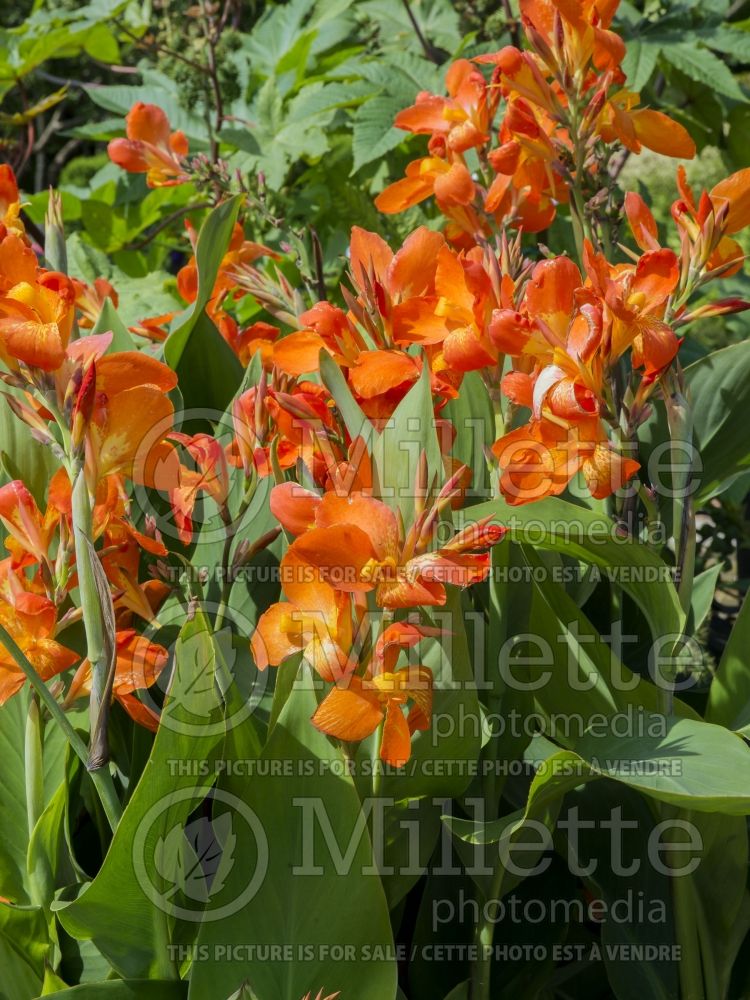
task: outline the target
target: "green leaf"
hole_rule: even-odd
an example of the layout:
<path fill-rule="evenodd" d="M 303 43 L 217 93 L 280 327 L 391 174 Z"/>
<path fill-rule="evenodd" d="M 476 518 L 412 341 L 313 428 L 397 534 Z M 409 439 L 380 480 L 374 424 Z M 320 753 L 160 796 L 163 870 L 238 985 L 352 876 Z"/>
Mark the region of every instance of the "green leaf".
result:
<path fill-rule="evenodd" d="M 188 414 L 188 418 L 202 416 L 210 420 L 219 419 L 242 381 L 243 369 L 237 357 L 206 313 L 202 312 L 192 326 L 179 357 L 176 367 L 180 389 L 187 410 L 203 410 L 202 414 Z M 171 334 L 165 345 L 165 352 L 171 340 Z"/>
<path fill-rule="evenodd" d="M 695 442 L 700 454 L 702 471 L 696 475 L 700 484 L 695 503 L 701 505 L 728 487 L 742 472 L 750 467 L 750 425 L 745 418 L 750 402 L 750 341 L 744 341 L 712 353 L 689 366 L 685 371 L 693 415 Z"/>
<path fill-rule="evenodd" d="M 750 927 L 750 898 L 747 891 L 745 874 L 748 867 L 748 835 L 746 818 L 740 816 L 730 817 L 705 813 L 691 813 L 688 821 L 700 837 L 699 863 L 689 878 L 689 885 L 693 898 L 691 913 L 694 923 L 706 985 L 706 996 L 712 988 L 717 996 L 731 996 L 729 984 L 733 966 Z M 688 862 L 690 855 L 685 853 L 683 860 Z"/>
<path fill-rule="evenodd" d="M 536 835 L 533 842 L 522 841 L 522 835 L 542 824 L 551 832 L 555 826 L 565 793 L 596 777 L 573 751 L 551 748 L 555 751 L 548 756 L 532 780 L 525 807 L 497 820 L 486 822 L 447 816 L 442 817 L 454 837 L 468 844 L 477 845 L 497 844 L 498 877 L 492 888 L 491 899 L 499 899 L 520 883 L 523 877 L 514 868 L 532 869 L 552 841 Z M 514 850 L 521 841 L 522 857 L 514 856 Z"/>
<path fill-rule="evenodd" d="M 54 995 L 61 998 L 67 997 L 71 1000 L 186 1000 L 188 983 L 165 980 L 130 979 L 99 982 L 82 984 L 68 989 L 57 991 Z"/>
<path fill-rule="evenodd" d="M 706 714 L 706 721 L 734 729 L 750 733 L 750 662 L 748 658 L 748 649 L 750 649 L 750 594 L 747 594 L 738 615 L 710 688 Z"/>
<path fill-rule="evenodd" d="M 722 727 L 693 719 L 668 717 L 666 721 L 666 734 L 662 736 L 651 735 L 649 731 L 618 735 L 603 728 L 595 734 L 591 733 L 577 743 L 576 749 L 592 772 L 624 783 L 657 800 L 700 812 L 742 816 L 750 814 L 750 785 L 746 779 L 750 762 L 750 749 L 742 739 Z"/>
<path fill-rule="evenodd" d="M 238 195 L 212 209 L 200 230 L 196 251 L 198 278 L 197 297 L 170 334 L 164 346 L 164 359 L 178 374 L 183 397 L 188 408 L 206 408 L 217 412 L 212 418 L 217 420 L 233 396 L 242 379 L 242 368 L 239 361 L 205 312 L 205 308 L 212 294 L 219 268 L 230 241 L 240 204 Z"/>
<path fill-rule="evenodd" d="M 457 399 L 450 400 L 444 411 L 457 432 L 451 455 L 472 470 L 471 490 L 475 498 L 487 499 L 491 494 L 488 469 L 484 448 L 495 441 L 494 413 L 485 382 L 478 372 L 469 372 L 464 376 Z"/>
<path fill-rule="evenodd" d="M 366 102 L 359 108 L 353 120 L 352 149 L 353 158 L 352 175 L 356 173 L 365 165 L 380 158 L 400 144 L 407 137 L 403 131 L 394 127 L 393 122 L 396 115 L 404 106 L 403 100 L 398 97 L 382 95 L 377 96 Z"/>
<path fill-rule="evenodd" d="M 415 478 L 421 453 L 426 451 L 428 474 L 434 484 L 442 485 L 445 479 L 442 455 L 437 437 L 431 388 L 429 367 L 425 362 L 418 380 L 399 404 L 375 441 L 373 448 L 373 475 L 377 484 L 376 495 L 394 509 L 400 510 L 407 525 L 414 507 Z"/>
<path fill-rule="evenodd" d="M 627 77 L 627 83 L 629 88 L 638 93 L 645 88 L 656 67 L 657 60 L 662 48 L 661 43 L 646 36 L 642 37 L 636 36 L 628 40 L 627 52 L 622 64 L 622 68 Z"/>
<path fill-rule="evenodd" d="M 25 484 L 42 510 L 44 510 L 47 486 L 52 476 L 59 466 L 59 462 L 50 449 L 33 438 L 29 426 L 15 415 L 5 399 L 0 399 L 0 460 L 6 480 L 20 478 Z M 9 387 L 2 390 L 17 397 L 22 396 L 19 392 Z"/>
<path fill-rule="evenodd" d="M 5 764 L 4 778 L 0 786 L 0 813 L 3 819 L 0 825 L 0 895 L 22 904 L 31 901 L 30 887 L 27 872 L 27 853 L 29 837 L 26 803 L 24 741 L 29 694 L 27 687 L 0 706 L 0 753 Z M 45 732 L 43 753 L 45 772 L 45 798 L 50 799 L 63 778 L 65 757 L 65 740 L 54 725 L 48 725 Z"/>
<path fill-rule="evenodd" d="M 379 878 L 366 874 L 372 863 L 372 851 L 366 825 L 362 822 L 361 805 L 341 751 L 309 724 L 317 702 L 305 667 L 305 674 L 288 698 L 261 756 L 261 765 L 251 779 L 228 770 L 220 787 L 235 815 L 247 817 L 234 825 L 237 838 L 236 862 L 223 890 L 211 899 L 198 940 L 198 948 L 206 947 L 211 958 L 192 967 L 189 997 L 199 1000 L 206 996 L 228 996 L 246 981 L 260 1000 L 297 1000 L 322 982 L 358 1000 L 382 1000 L 396 993 L 396 967 L 388 958 L 367 963 L 367 975 L 362 975 L 364 949 L 382 948 L 385 956 L 392 940 L 385 899 Z M 252 952 L 281 942 L 294 949 L 290 961 L 258 962 Z M 230 731 L 229 760 L 246 759 L 253 749 L 244 746 L 243 726 Z M 343 947 L 343 957 L 333 963 L 327 951 L 333 941 Z M 254 892 L 251 899 L 238 903 L 238 895 L 249 886 Z M 273 772 L 274 762 L 283 768 L 283 781 Z M 340 856 L 350 847 L 351 857 L 344 863 Z M 332 831 L 326 836 L 322 831 L 330 822 Z M 217 945 L 225 949 L 223 958 L 217 955 Z M 227 905 L 231 910 L 223 917 L 220 910 Z"/>
<path fill-rule="evenodd" d="M 668 45 L 662 51 L 662 58 L 691 79 L 731 99 L 744 102 L 746 99 L 739 85 L 726 64 L 709 50 L 698 46 L 694 43 L 686 41 Z"/>
<path fill-rule="evenodd" d="M 374 428 L 355 400 L 341 370 L 327 351 L 321 350 L 319 363 L 321 379 L 333 398 L 346 428 L 352 439 L 362 437 L 369 445 L 375 434 Z"/>
<path fill-rule="evenodd" d="M 240 197 L 236 196 L 215 207 L 207 217 L 199 232 L 196 251 L 196 260 L 198 275 L 198 287 L 196 299 L 177 323 L 166 342 L 164 352 L 167 363 L 176 370 L 193 329 L 205 308 L 211 296 L 222 259 L 228 247 L 239 209 Z"/>
<path fill-rule="evenodd" d="M 671 879 L 654 862 L 654 844 L 658 843 L 660 818 L 655 816 L 647 799 L 620 784 L 605 781 L 585 785 L 568 793 L 565 806 L 572 825 L 559 828 L 559 836 L 564 838 L 570 862 L 589 874 L 581 876 L 591 896 L 605 904 L 608 916 L 601 923 L 601 948 L 611 991 L 618 1000 L 673 1000 L 679 993 L 678 965 L 669 958 L 676 943 L 671 894 Z M 647 901 L 643 919 L 615 919 L 615 913 L 630 899 Z M 656 948 L 654 960 L 634 963 L 630 957 L 645 947 Z M 620 859 L 634 859 L 632 864 L 613 863 L 616 849 Z M 618 842 L 616 848 L 612 838 L 613 820 L 616 825 Z M 742 823 L 742 819 L 724 820 L 725 824 Z M 670 832 L 663 840 L 678 839 Z"/>
<path fill-rule="evenodd" d="M 566 746 L 577 749 L 578 741 L 594 722 L 617 717 L 631 727 L 647 728 L 647 720 L 641 711 L 656 712 L 660 710 L 659 693 L 655 684 L 635 675 L 622 663 L 616 645 L 605 642 L 576 603 L 554 579 L 549 577 L 538 553 L 524 545 L 523 551 L 532 573 L 530 622 L 534 623 L 531 655 L 521 661 L 520 670 L 514 669 L 512 656 L 507 667 L 522 691 L 531 689 L 538 705 L 547 718 L 546 733 Z M 674 713 L 699 719 L 698 715 L 680 700 L 675 700 Z M 671 653 L 671 645 L 666 645 L 664 654 Z M 654 639 L 661 640 L 661 633 L 656 633 Z"/>
<path fill-rule="evenodd" d="M 572 556 L 602 569 L 642 608 L 654 636 L 679 635 L 683 633 L 684 617 L 668 567 L 661 558 L 645 545 L 632 539 L 619 537 L 611 519 L 596 512 L 558 498 L 548 498 L 535 503 L 512 507 L 499 498 L 454 513 L 460 525 L 472 523 L 488 515 L 494 515 L 499 523 L 505 525 L 511 538 L 531 547 L 554 551 Z"/>
<path fill-rule="evenodd" d="M 199 907 L 192 918 L 180 895 L 176 866 L 168 878 L 157 870 L 155 858 L 158 843 L 178 825 L 184 826 L 192 810 L 202 801 L 213 779 L 216 755 L 225 734 L 217 685 L 205 683 L 206 674 L 212 675 L 216 659 L 208 624 L 200 614 L 183 627 L 175 652 L 175 670 L 152 752 L 141 778 L 126 807 L 103 864 L 93 881 L 74 902 L 56 904 L 58 918 L 67 932 L 75 937 L 92 941 L 124 978 L 178 978 L 177 964 L 169 949 L 170 940 L 182 941 L 191 929 L 195 930 L 202 911 Z"/>
<path fill-rule="evenodd" d="M 719 577 L 724 565 L 720 562 L 696 576 L 693 583 L 688 629 L 691 634 L 695 634 L 706 618 L 710 610 Z"/>
<path fill-rule="evenodd" d="M 42 987 L 44 972 L 44 962 L 50 946 L 45 915 L 40 907 L 9 906 L 3 903 L 0 907 L 0 967 L 2 974 L 0 993 L 4 1000 L 13 1000 L 36 996 Z"/>
<path fill-rule="evenodd" d="M 95 335 L 111 331 L 113 335 L 112 341 L 106 353 L 116 353 L 122 351 L 132 351 L 137 350 L 137 346 L 132 335 L 120 318 L 117 311 L 111 299 L 106 298 L 91 333 Z"/>

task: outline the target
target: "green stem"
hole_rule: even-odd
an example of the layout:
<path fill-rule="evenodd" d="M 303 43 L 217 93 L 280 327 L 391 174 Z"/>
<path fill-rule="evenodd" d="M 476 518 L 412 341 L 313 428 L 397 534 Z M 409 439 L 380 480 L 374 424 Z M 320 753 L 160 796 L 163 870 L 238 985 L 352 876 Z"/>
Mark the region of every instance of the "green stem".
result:
<path fill-rule="evenodd" d="M 670 880 L 674 912 L 675 934 L 676 941 L 680 948 L 679 976 L 681 1000 L 705 1000 L 705 982 L 703 973 L 700 924 L 702 915 L 700 902 L 696 897 L 692 875 L 673 873 Z M 666 804 L 659 810 L 664 820 L 671 820 L 677 817 L 686 822 L 690 821 L 690 812 L 680 810 Z M 675 871 L 685 864 L 685 852 L 670 852 L 668 860 Z"/>
<path fill-rule="evenodd" d="M 44 793 L 42 747 L 42 728 L 37 695 L 33 691 L 29 704 L 26 721 L 24 751 L 26 803 L 29 836 L 30 838 L 38 820 L 44 809 Z"/>
<path fill-rule="evenodd" d="M 471 970 L 469 1000 L 490 1000 L 490 985 L 492 965 L 492 949 L 495 926 L 490 916 L 493 908 L 485 906 L 484 913 L 480 918 L 475 928 L 474 943 L 476 951 L 476 957 L 472 963 Z M 500 898 L 503 877 L 505 870 L 499 861 L 495 870 L 487 899 L 489 903 Z"/>
<path fill-rule="evenodd" d="M 103 735 L 99 717 L 108 709 L 105 693 L 107 686 L 110 663 L 104 632 L 104 618 L 92 560 L 91 546 L 93 533 L 91 503 L 83 468 L 79 468 L 73 484 L 72 497 L 72 514 L 76 561 L 82 612 L 87 644 L 87 657 L 91 666 L 90 723 L 92 742 L 91 750 L 97 761 L 106 756 L 106 732 L 103 733 L 105 754 L 95 753 L 93 742 L 95 734 Z"/>
<path fill-rule="evenodd" d="M 71 747 L 86 768 L 88 761 L 88 749 L 71 724 L 65 713 L 29 660 L 6 629 L 0 624 L 0 640 L 29 681 L 39 697 L 40 701 L 45 707 L 64 733 Z M 106 767 L 89 773 L 94 784 L 113 832 L 121 816 L 121 806 L 116 794 L 110 774 Z"/>
<path fill-rule="evenodd" d="M 580 140 L 580 115 L 576 100 L 572 100 L 570 107 L 570 132 L 574 145 L 574 177 L 570 186 L 573 200 L 570 212 L 579 264 L 583 267 L 583 255 L 584 241 L 586 234 L 586 225 L 585 204 L 583 196 L 582 184 L 586 151 L 585 146 Z"/>
<path fill-rule="evenodd" d="M 693 438 L 692 412 L 684 393 L 680 367 L 677 361 L 677 372 L 671 372 L 664 378 L 664 392 L 671 446 L 673 529 L 675 554 L 675 583 L 683 612 L 687 616 L 690 611 L 692 596 L 694 573 L 696 538 L 695 509 L 690 489 L 692 462 L 685 462 L 685 455 L 691 451 Z M 673 703 L 673 692 L 671 682 L 665 687 L 663 678 L 659 687 L 664 715 L 671 714 Z"/>

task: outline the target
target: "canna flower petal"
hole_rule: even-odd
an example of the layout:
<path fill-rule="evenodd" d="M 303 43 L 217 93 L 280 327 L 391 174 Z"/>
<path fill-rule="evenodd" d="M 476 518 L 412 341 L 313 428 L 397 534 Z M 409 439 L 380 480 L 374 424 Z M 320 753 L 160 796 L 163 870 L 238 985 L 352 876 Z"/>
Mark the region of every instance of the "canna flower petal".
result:
<path fill-rule="evenodd" d="M 293 482 L 287 482 L 276 485 L 271 492 L 270 499 L 270 510 L 273 515 L 287 532 L 293 535 L 301 535 L 315 524 L 316 515 L 322 500 L 320 495 L 304 488 Z"/>
<path fill-rule="evenodd" d="M 370 735 L 380 724 L 384 717 L 384 713 L 376 693 L 364 689 L 361 679 L 357 677 L 350 677 L 345 686 L 336 686 L 327 695 L 313 715 L 311 720 L 313 725 L 321 732 L 347 742 L 358 742 Z"/>
<path fill-rule="evenodd" d="M 380 752 L 380 756 L 383 761 L 395 767 L 403 767 L 408 761 L 411 755 L 411 733 L 400 704 L 389 699 L 387 706 Z"/>
<path fill-rule="evenodd" d="M 716 204 L 728 203 L 729 208 L 725 223 L 724 230 L 726 234 L 734 234 L 750 224 L 750 168 L 746 168 L 731 175 L 714 186 L 710 193 L 711 201 Z"/>
<path fill-rule="evenodd" d="M 659 249 L 657 224 L 651 212 L 640 195 L 634 192 L 627 192 L 625 199 L 624 206 L 627 219 L 637 245 L 645 252 L 653 251 Z"/>
<path fill-rule="evenodd" d="M 637 142 L 659 154 L 681 159 L 691 159 L 695 156 L 696 148 L 694 140 L 683 126 L 662 112 L 650 109 L 636 109 L 630 113 L 631 119 Z"/>

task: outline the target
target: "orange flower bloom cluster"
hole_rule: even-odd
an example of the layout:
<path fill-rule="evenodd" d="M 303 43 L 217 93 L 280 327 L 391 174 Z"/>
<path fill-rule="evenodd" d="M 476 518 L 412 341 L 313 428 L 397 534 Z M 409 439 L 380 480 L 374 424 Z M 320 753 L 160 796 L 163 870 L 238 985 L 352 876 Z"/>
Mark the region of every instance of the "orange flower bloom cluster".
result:
<path fill-rule="evenodd" d="M 101 539 L 101 565 L 111 586 L 118 626 L 115 694 L 136 720 L 154 727 L 154 718 L 146 717 L 131 692 L 152 681 L 167 660 L 163 648 L 140 641 L 130 626 L 133 614 L 150 621 L 167 592 L 164 584 L 139 584 L 138 576 L 141 551 L 163 557 L 167 550 L 159 539 L 138 531 L 131 523 L 124 480 L 152 485 L 157 469 L 163 479 L 165 462 L 173 449 L 166 439 L 172 426 L 173 408 L 167 394 L 176 386 L 176 376 L 165 364 L 138 352 L 109 353 L 112 333 L 72 339 L 77 305 L 88 326 L 94 323 L 104 297 L 115 294 L 107 282 L 96 282 L 92 288 L 41 267 L 20 229 L 3 224 L 0 242 L 0 355 L 7 369 L 2 378 L 16 392 L 5 397 L 13 412 L 30 427 L 32 435 L 52 449 L 63 465 L 49 482 L 44 515 L 26 486 L 17 479 L 0 488 L 0 518 L 6 530 L 9 557 L 0 563 L 0 620 L 44 680 L 70 668 L 80 657 L 55 640 L 58 631 L 78 614 L 68 598 L 76 585 L 70 474 L 83 476 L 92 506 L 92 541 Z M 23 686 L 25 676 L 4 648 L 0 652 L 0 703 Z M 83 665 L 67 699 L 84 692 L 87 665 Z M 13 174 L 3 170 L 1 199 L 12 186 L 12 197 L 18 201 Z M 16 219 L 12 201 L 2 205 L 6 221 Z"/>
<path fill-rule="evenodd" d="M 177 185 L 190 179 L 187 169 L 188 140 L 181 131 L 171 131 L 169 121 L 164 111 L 155 105 L 138 102 L 131 109 L 126 118 L 126 138 L 115 138 L 108 144 L 108 154 L 111 160 L 126 171 L 134 173 L 145 173 L 148 186 L 152 188 Z"/>
<path fill-rule="evenodd" d="M 447 98 L 421 91 L 413 105 L 396 115 L 395 126 L 414 133 L 429 135 L 428 155 L 409 164 L 405 178 L 388 186 L 376 200 L 376 206 L 385 213 L 399 212 L 434 195 L 438 207 L 448 220 L 447 233 L 453 239 L 476 238 L 503 223 L 531 232 L 542 231 L 553 221 L 558 205 L 568 201 L 570 183 L 576 181 L 587 159 L 596 170 L 595 144 L 619 142 L 637 154 L 644 146 L 666 155 L 687 159 L 695 154 L 695 145 L 683 127 L 661 112 L 638 106 L 639 96 L 623 88 L 625 78 L 620 65 L 626 52 L 623 42 L 609 27 L 619 2 L 521 0 L 522 21 L 530 51 L 508 46 L 498 52 L 452 63 L 446 77 Z M 502 114 L 496 147 L 490 144 L 502 98 Z M 493 67 L 487 81 L 475 63 Z"/>
<path fill-rule="evenodd" d="M 0 489 L 0 520 L 8 533 L 6 546 L 12 555 L 0 562 L 0 623 L 11 635 L 45 681 L 74 666 L 80 656 L 54 639 L 64 621 L 59 618 L 59 609 L 65 605 L 70 590 L 77 585 L 72 546 L 71 486 L 65 471 L 61 468 L 49 483 L 47 508 L 43 516 L 24 483 L 13 481 Z M 94 538 L 102 538 L 102 566 L 112 586 L 117 624 L 115 696 L 134 720 L 155 730 L 157 721 L 133 695 L 134 690 L 150 686 L 166 664 L 167 653 L 163 648 L 138 636 L 129 626 L 134 613 L 149 621 L 169 590 L 161 582 L 138 583 L 138 565 L 142 548 L 158 556 L 167 552 L 160 540 L 139 533 L 128 521 L 123 481 L 113 474 L 99 484 L 93 514 Z M 23 687 L 25 676 L 5 649 L 0 645 L 0 705 Z M 89 664 L 85 661 L 79 668 L 66 697 L 68 705 L 88 690 Z"/>
<path fill-rule="evenodd" d="M 324 681 L 333 685 L 311 720 L 319 730 L 344 741 L 359 742 L 382 725 L 381 760 L 400 767 L 409 759 L 413 732 L 430 727 L 433 675 L 424 665 L 398 667 L 400 653 L 439 633 L 432 628 L 404 621 L 383 621 L 370 654 L 365 651 L 362 640 L 373 628 L 366 597 L 369 593 L 376 607 L 390 611 L 445 604 L 447 583 L 462 588 L 485 579 L 489 570 L 489 548 L 501 538 L 505 530 L 488 518 L 456 534 L 448 543 L 434 550 L 433 539 L 441 513 L 457 495 L 455 476 L 444 486 L 430 507 L 418 503 L 413 522 L 406 531 L 401 519 L 389 506 L 371 495 L 367 470 L 357 476 L 347 494 L 332 488 L 319 494 L 289 482 L 276 486 L 271 495 L 271 511 L 294 539 L 281 562 L 281 582 L 286 601 L 271 606 L 261 617 L 250 644 L 258 668 L 277 665 L 300 651 Z"/>
<path fill-rule="evenodd" d="M 452 249 L 442 235 L 421 227 L 411 234 L 396 253 L 377 235 L 354 226 L 350 249 L 350 273 L 355 295 L 347 295 L 348 311 L 322 301 L 299 317 L 305 328 L 277 340 L 268 356 L 275 366 L 290 377 L 318 371 L 320 351 L 330 354 L 345 373 L 350 388 L 362 411 L 377 427 L 382 425 L 419 378 L 424 360 L 429 364 L 436 411 L 456 395 L 464 373 L 496 364 L 499 352 L 488 335 L 489 320 L 500 302 L 500 293 L 492 274 L 498 267 L 490 252 L 477 247 L 465 252 Z"/>
<path fill-rule="evenodd" d="M 745 310 L 749 304 L 737 299 L 724 300 L 687 312 L 686 302 L 694 288 L 715 277 L 733 274 L 742 266 L 743 252 L 731 235 L 750 224 L 750 169 L 739 171 L 702 194 L 697 204 L 680 166 L 677 178 L 680 197 L 671 208 L 681 242 L 681 255 L 659 244 L 656 221 L 640 196 L 631 192 L 625 198 L 625 212 L 641 256 L 632 253 L 633 262 L 613 266 L 586 241 L 584 247 L 585 281 L 576 265 L 566 256 L 537 263 L 529 279 L 513 291 L 507 304 L 493 314 L 488 334 L 499 351 L 512 357 L 513 370 L 503 377 L 502 390 L 512 403 L 531 409 L 531 421 L 496 440 L 493 449 L 502 470 L 500 485 L 507 502 L 518 504 L 563 492 L 574 475 L 582 471 L 593 497 L 606 498 L 636 474 L 638 462 L 612 445 L 606 424 L 612 425 L 616 406 L 611 394 L 611 374 L 618 361 L 629 351 L 631 369 L 641 377 L 629 407 L 629 429 L 632 433 L 647 414 L 646 402 L 678 352 L 679 341 L 674 329 L 696 318 Z"/>

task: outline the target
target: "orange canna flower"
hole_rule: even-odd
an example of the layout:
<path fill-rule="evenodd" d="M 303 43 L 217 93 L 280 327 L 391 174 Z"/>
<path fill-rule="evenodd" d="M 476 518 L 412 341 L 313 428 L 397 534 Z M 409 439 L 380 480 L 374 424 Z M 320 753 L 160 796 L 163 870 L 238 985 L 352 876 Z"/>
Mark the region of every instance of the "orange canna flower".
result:
<path fill-rule="evenodd" d="M 571 76 L 584 73 L 591 64 L 599 71 L 610 71 L 622 77 L 619 67 L 625 55 L 625 46 L 621 38 L 608 29 L 621 0 L 520 0 L 520 10 L 527 32 L 532 31 L 533 39 L 541 39 L 543 43 L 537 48 L 552 56 L 553 49 L 561 53 L 563 64 Z M 554 72 L 558 67 L 555 58 L 550 58 L 547 67 Z M 559 25 L 558 36 L 562 36 L 556 46 L 556 24 Z"/>
<path fill-rule="evenodd" d="M 640 153 L 643 146 L 660 154 L 681 159 L 694 158 L 696 149 L 693 139 L 684 127 L 662 112 L 638 107 L 639 95 L 622 89 L 607 101 L 597 119 L 596 126 L 598 134 L 607 143 L 619 141 L 634 153 Z"/>
<path fill-rule="evenodd" d="M 57 642 L 54 638 L 57 616 L 57 608 L 46 596 L 28 591 L 21 577 L 12 569 L 8 559 L 0 563 L 0 623 L 10 634 L 42 678 L 48 680 L 72 666 L 79 658 L 78 654 Z M 0 642 L 0 705 L 22 689 L 26 680 L 26 675 L 16 664 L 10 652 Z"/>
<path fill-rule="evenodd" d="M 155 105 L 137 102 L 126 115 L 126 138 L 118 138 L 111 140 L 108 146 L 108 154 L 111 160 L 126 171 L 136 173 L 146 173 L 148 186 L 152 188 L 177 185 L 190 179 L 186 170 L 185 159 L 188 153 L 188 141 L 181 131 L 172 132 L 166 115 L 163 110 Z"/>
<path fill-rule="evenodd" d="M 724 278 L 735 274 L 741 269 L 744 258 L 742 247 L 731 236 L 750 224 L 750 170 L 746 169 L 736 172 L 713 187 L 710 193 L 704 190 L 697 203 L 692 189 L 688 183 L 684 167 L 680 165 L 677 171 L 677 185 L 681 197 L 672 204 L 672 215 L 680 231 L 693 245 L 700 259 L 695 262 L 710 271 L 717 270 Z"/>
<path fill-rule="evenodd" d="M 667 303 L 679 280 L 679 261 L 672 250 L 662 249 L 643 254 L 635 266 L 626 264 L 612 269 L 601 255 L 595 255 L 588 241 L 584 249 L 585 264 L 594 289 L 605 302 L 605 320 L 610 326 L 609 358 L 613 361 L 622 356 L 627 349 L 632 347 L 632 359 L 634 367 L 643 367 L 648 376 L 661 371 L 674 359 L 679 347 L 679 341 L 671 327 L 662 320 Z"/>
<path fill-rule="evenodd" d="M 415 731 L 428 729 L 431 723 L 433 678 L 430 670 L 422 666 L 409 666 L 403 669 L 394 669 L 401 650 L 414 645 L 424 636 L 437 631 L 405 623 L 393 623 L 384 630 L 376 644 L 371 664 L 364 677 L 354 675 L 343 678 L 325 697 L 312 717 L 313 726 L 325 733 L 346 742 L 360 742 L 382 725 L 383 729 L 379 758 L 395 767 L 404 767 L 411 755 L 411 737 Z M 412 702 L 407 718 L 403 713 L 403 707 Z"/>
<path fill-rule="evenodd" d="M 35 278 L 19 281 L 0 295 L 0 355 L 9 367 L 17 368 L 19 362 L 47 371 L 55 371 L 63 362 L 74 319 L 75 288 L 69 278 L 57 272 L 40 271 Z"/>
<path fill-rule="evenodd" d="M 496 441 L 492 448 L 502 470 L 500 485 L 504 497 L 509 504 L 518 505 L 561 494 L 579 471 L 583 473 L 592 496 L 600 500 L 612 494 L 633 476 L 639 467 L 639 463 L 618 453 L 611 445 L 598 417 L 579 419 L 573 423 L 542 418 L 509 433 Z"/>
<path fill-rule="evenodd" d="M 407 534 L 393 511 L 381 501 L 358 491 L 343 497 L 328 492 L 314 508 L 314 524 L 291 544 L 281 564 L 282 587 L 286 590 L 285 577 L 317 571 L 322 579 L 341 591 L 354 593 L 374 591 L 375 603 L 386 608 L 443 605 L 446 600 L 445 583 L 461 587 L 483 580 L 489 571 L 489 548 L 503 536 L 504 529 L 485 520 L 478 531 L 458 533 L 448 544 L 433 552 L 426 552 L 440 509 L 450 502 L 456 489 L 449 480 L 430 511 L 420 515 Z M 285 504 L 276 506 L 276 516 L 292 531 L 310 511 L 310 496 L 304 493 L 299 496 L 284 495 Z"/>
<path fill-rule="evenodd" d="M 171 428 L 174 409 L 167 395 L 177 384 L 176 374 L 164 364 L 140 352 L 128 351 L 105 356 L 89 362 L 94 366 L 95 378 L 94 405 L 87 425 L 85 442 L 87 479 L 92 486 L 104 477 L 117 473 L 145 485 L 153 485 L 156 466 L 168 459 L 169 450 L 163 443 Z M 77 347 L 91 338 L 76 342 L 75 359 L 80 358 L 82 351 Z"/>
<path fill-rule="evenodd" d="M 482 225 L 475 210 L 471 207 L 477 193 L 477 188 L 466 165 L 460 160 L 449 161 L 436 156 L 428 156 L 411 162 L 406 169 L 406 177 L 389 185 L 375 198 L 375 207 L 386 215 L 400 213 L 434 195 L 438 206 L 442 212 L 469 233 L 482 232 Z"/>
<path fill-rule="evenodd" d="M 350 656 L 353 636 L 351 599 L 349 595 L 336 590 L 315 572 L 288 553 L 282 571 L 286 601 L 272 605 L 260 618 L 251 641 L 251 651 L 258 669 L 263 670 L 269 666 L 277 666 L 290 656 L 301 652 L 306 660 L 325 681 L 334 681 L 352 672 L 357 664 Z"/>
<path fill-rule="evenodd" d="M 461 373 L 491 365 L 497 362 L 497 350 L 487 334 L 488 323 L 496 302 L 489 277 L 481 264 L 481 250 L 471 251 L 465 256 L 460 256 L 445 245 L 438 251 L 434 282 L 436 298 L 424 297 L 414 299 L 394 311 L 394 335 L 400 343 L 440 344 L 446 367 Z"/>
<path fill-rule="evenodd" d="M 28 564 L 28 560 L 41 564 L 47 564 L 49 550 L 53 535 L 54 524 L 43 517 L 34 499 L 23 482 L 14 480 L 0 488 L 0 519 L 9 536 L 5 546 L 11 550 L 14 567 Z"/>
<path fill-rule="evenodd" d="M 183 446 L 197 466 L 195 470 L 180 465 L 178 481 L 169 489 L 169 496 L 180 540 L 186 545 L 190 543 L 193 533 L 192 514 L 199 494 L 204 493 L 214 500 L 222 513 L 226 518 L 226 502 L 229 491 L 229 475 L 227 461 L 224 449 L 219 441 L 211 435 L 201 433 L 191 436 L 172 431 L 169 437 Z"/>
<path fill-rule="evenodd" d="M 487 85 L 481 73 L 477 71 L 469 60 L 460 59 L 451 64 L 446 76 L 446 88 L 450 97 L 437 96 L 423 91 L 418 94 L 414 105 L 399 112 L 394 121 L 394 127 L 417 134 L 429 134 L 441 148 L 460 153 L 481 145 L 488 141 L 491 116 L 487 96 Z"/>

